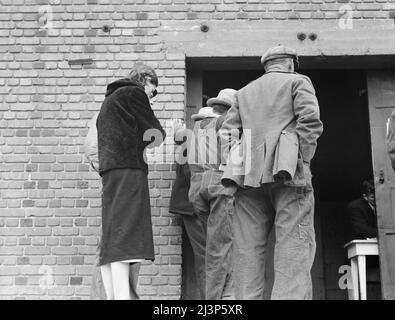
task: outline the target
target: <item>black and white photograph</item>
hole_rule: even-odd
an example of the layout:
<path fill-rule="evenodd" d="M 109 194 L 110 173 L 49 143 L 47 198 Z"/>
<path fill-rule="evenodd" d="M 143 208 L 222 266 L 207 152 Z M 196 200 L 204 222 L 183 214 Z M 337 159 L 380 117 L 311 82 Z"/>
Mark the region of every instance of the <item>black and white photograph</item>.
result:
<path fill-rule="evenodd" d="M 0 0 L 0 300 L 137 300 L 126 308 L 141 305 L 153 319 L 253 319 L 246 300 L 395 300 L 395 0 Z M 263 311 L 264 304 L 253 306 Z"/>

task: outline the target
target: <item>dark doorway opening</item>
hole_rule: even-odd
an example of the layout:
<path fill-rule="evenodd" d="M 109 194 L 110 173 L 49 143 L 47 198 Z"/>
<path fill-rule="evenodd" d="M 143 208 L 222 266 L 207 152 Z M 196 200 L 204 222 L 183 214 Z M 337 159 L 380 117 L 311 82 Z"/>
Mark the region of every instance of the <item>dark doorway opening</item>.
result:
<path fill-rule="evenodd" d="M 321 118 L 324 124 L 324 133 L 319 139 L 317 151 L 312 163 L 313 183 L 315 191 L 315 223 L 317 247 L 316 256 L 312 272 L 313 277 L 314 299 L 347 299 L 347 290 L 339 288 L 339 268 L 347 263 L 344 245 L 348 240 L 348 223 L 346 213 L 347 203 L 361 196 L 361 185 L 363 180 L 372 178 L 372 164 L 370 130 L 366 83 L 366 77 L 363 70 L 316 70 L 299 70 L 300 73 L 308 75 L 311 79 L 315 88 L 320 106 Z M 203 107 L 208 98 L 216 96 L 221 89 L 228 88 L 239 89 L 263 74 L 263 70 L 203 71 Z M 267 276 L 268 283 L 266 297 L 270 297 L 270 287 L 272 283 L 272 269 L 269 262 Z M 374 292 L 372 297 L 380 298 L 380 285 L 376 284 L 367 292 Z M 269 261 L 273 251 L 273 236 L 269 249 Z"/>

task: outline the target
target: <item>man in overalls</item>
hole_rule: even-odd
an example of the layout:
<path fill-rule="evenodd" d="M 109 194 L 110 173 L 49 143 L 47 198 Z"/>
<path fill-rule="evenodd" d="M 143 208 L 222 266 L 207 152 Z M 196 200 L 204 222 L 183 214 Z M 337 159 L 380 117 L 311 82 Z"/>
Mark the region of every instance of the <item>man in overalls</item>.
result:
<path fill-rule="evenodd" d="M 234 299 L 232 275 L 232 234 L 233 194 L 235 189 L 225 187 L 220 183 L 223 173 L 219 168 L 221 161 L 221 146 L 218 132 L 224 120 L 224 116 L 234 101 L 235 89 L 224 89 L 219 92 L 218 96 L 207 101 L 208 107 L 201 109 L 198 115 L 191 116 L 195 122 L 193 132 L 188 151 L 188 161 L 191 173 L 191 184 L 189 192 L 189 197 L 196 213 L 202 217 L 205 222 L 206 238 L 206 300 Z"/>

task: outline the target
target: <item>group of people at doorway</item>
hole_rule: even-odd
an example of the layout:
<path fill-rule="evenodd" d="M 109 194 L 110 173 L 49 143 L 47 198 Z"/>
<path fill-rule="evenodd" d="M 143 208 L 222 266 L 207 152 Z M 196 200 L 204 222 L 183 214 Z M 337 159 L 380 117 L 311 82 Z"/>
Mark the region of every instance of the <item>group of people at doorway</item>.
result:
<path fill-rule="evenodd" d="M 202 299 L 263 299 L 265 291 L 265 274 L 266 256 L 269 234 L 273 227 L 275 232 L 274 277 L 271 299 L 312 299 L 311 268 L 315 257 L 314 208 L 314 199 L 310 168 L 310 163 L 314 155 L 318 139 L 323 130 L 318 103 L 310 78 L 294 72 L 294 63 L 298 60 L 294 49 L 278 46 L 268 50 L 262 57 L 261 61 L 265 69 L 265 74 L 238 91 L 227 89 L 221 90 L 217 98 L 207 100 L 208 108 L 202 108 L 194 118 L 195 122 L 190 147 L 195 148 L 194 157 L 187 156 L 189 163 L 178 167 L 177 178 L 184 182 L 188 180 L 185 176 L 187 165 L 190 171 L 189 199 L 192 204 L 192 210 L 186 218 L 185 227 L 195 251 L 197 276 Z M 196 231 L 190 232 L 192 228 L 201 229 L 206 241 L 204 256 L 200 256 L 199 247 L 194 248 Z M 208 139 L 214 145 L 202 148 L 208 135 L 204 130 L 214 128 L 218 133 L 218 140 Z M 210 152 L 217 151 L 216 163 L 200 164 L 197 158 L 202 156 L 202 149 L 208 154 L 202 158 L 212 158 Z M 174 196 L 170 210 L 175 213 L 182 193 L 173 189 Z M 241 164 L 232 162 L 232 152 L 241 153 Z"/>
<path fill-rule="evenodd" d="M 264 299 L 266 252 L 269 234 L 274 227 L 275 234 L 274 277 L 271 299 L 312 299 L 311 269 L 316 251 L 314 224 L 314 197 L 310 167 L 323 127 L 315 91 L 309 78 L 294 71 L 298 58 L 294 49 L 280 45 L 269 49 L 261 58 L 265 73 L 238 91 L 228 88 L 224 89 L 193 117 L 194 125 L 186 150 L 187 162 L 177 164 L 170 211 L 180 213 L 194 251 L 197 278 L 202 299 Z M 165 139 L 165 132 L 152 110 L 150 101 L 156 94 L 158 79 L 154 70 L 143 64 L 136 64 L 129 76 L 108 85 L 105 99 L 96 120 L 98 156 L 96 166 L 102 180 L 102 234 L 98 264 L 100 268 L 107 299 L 132 299 L 137 297 L 136 284 L 139 263 L 143 260 L 155 260 L 148 181 L 148 168 L 144 154 L 145 147 L 156 147 L 151 141 L 143 141 L 145 130 L 157 129 Z M 174 121 L 175 141 L 182 143 L 186 130 L 180 122 Z M 235 152 L 241 155 L 239 161 L 233 161 Z M 213 132 L 215 139 L 208 138 Z M 95 147 L 86 147 L 93 152 Z"/>

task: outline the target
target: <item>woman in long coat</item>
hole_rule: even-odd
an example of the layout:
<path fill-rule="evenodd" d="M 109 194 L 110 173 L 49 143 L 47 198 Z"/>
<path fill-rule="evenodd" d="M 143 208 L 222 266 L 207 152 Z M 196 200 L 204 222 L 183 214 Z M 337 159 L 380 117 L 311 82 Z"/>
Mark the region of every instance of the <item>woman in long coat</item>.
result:
<path fill-rule="evenodd" d="M 139 263 L 144 260 L 154 260 L 154 251 L 150 204 L 148 181 L 148 166 L 145 160 L 144 152 L 145 148 L 159 145 L 163 141 L 144 141 L 144 133 L 148 130 L 158 130 L 163 140 L 166 134 L 151 108 L 150 100 L 155 96 L 158 83 L 157 75 L 153 69 L 143 64 L 136 64 L 127 78 L 118 80 L 108 85 L 104 100 L 97 121 L 98 137 L 99 171 L 102 178 L 103 187 L 102 200 L 102 238 L 99 263 L 101 267 L 103 281 L 106 292 L 107 299 L 131 299 L 131 294 L 129 284 L 129 263 Z"/>

